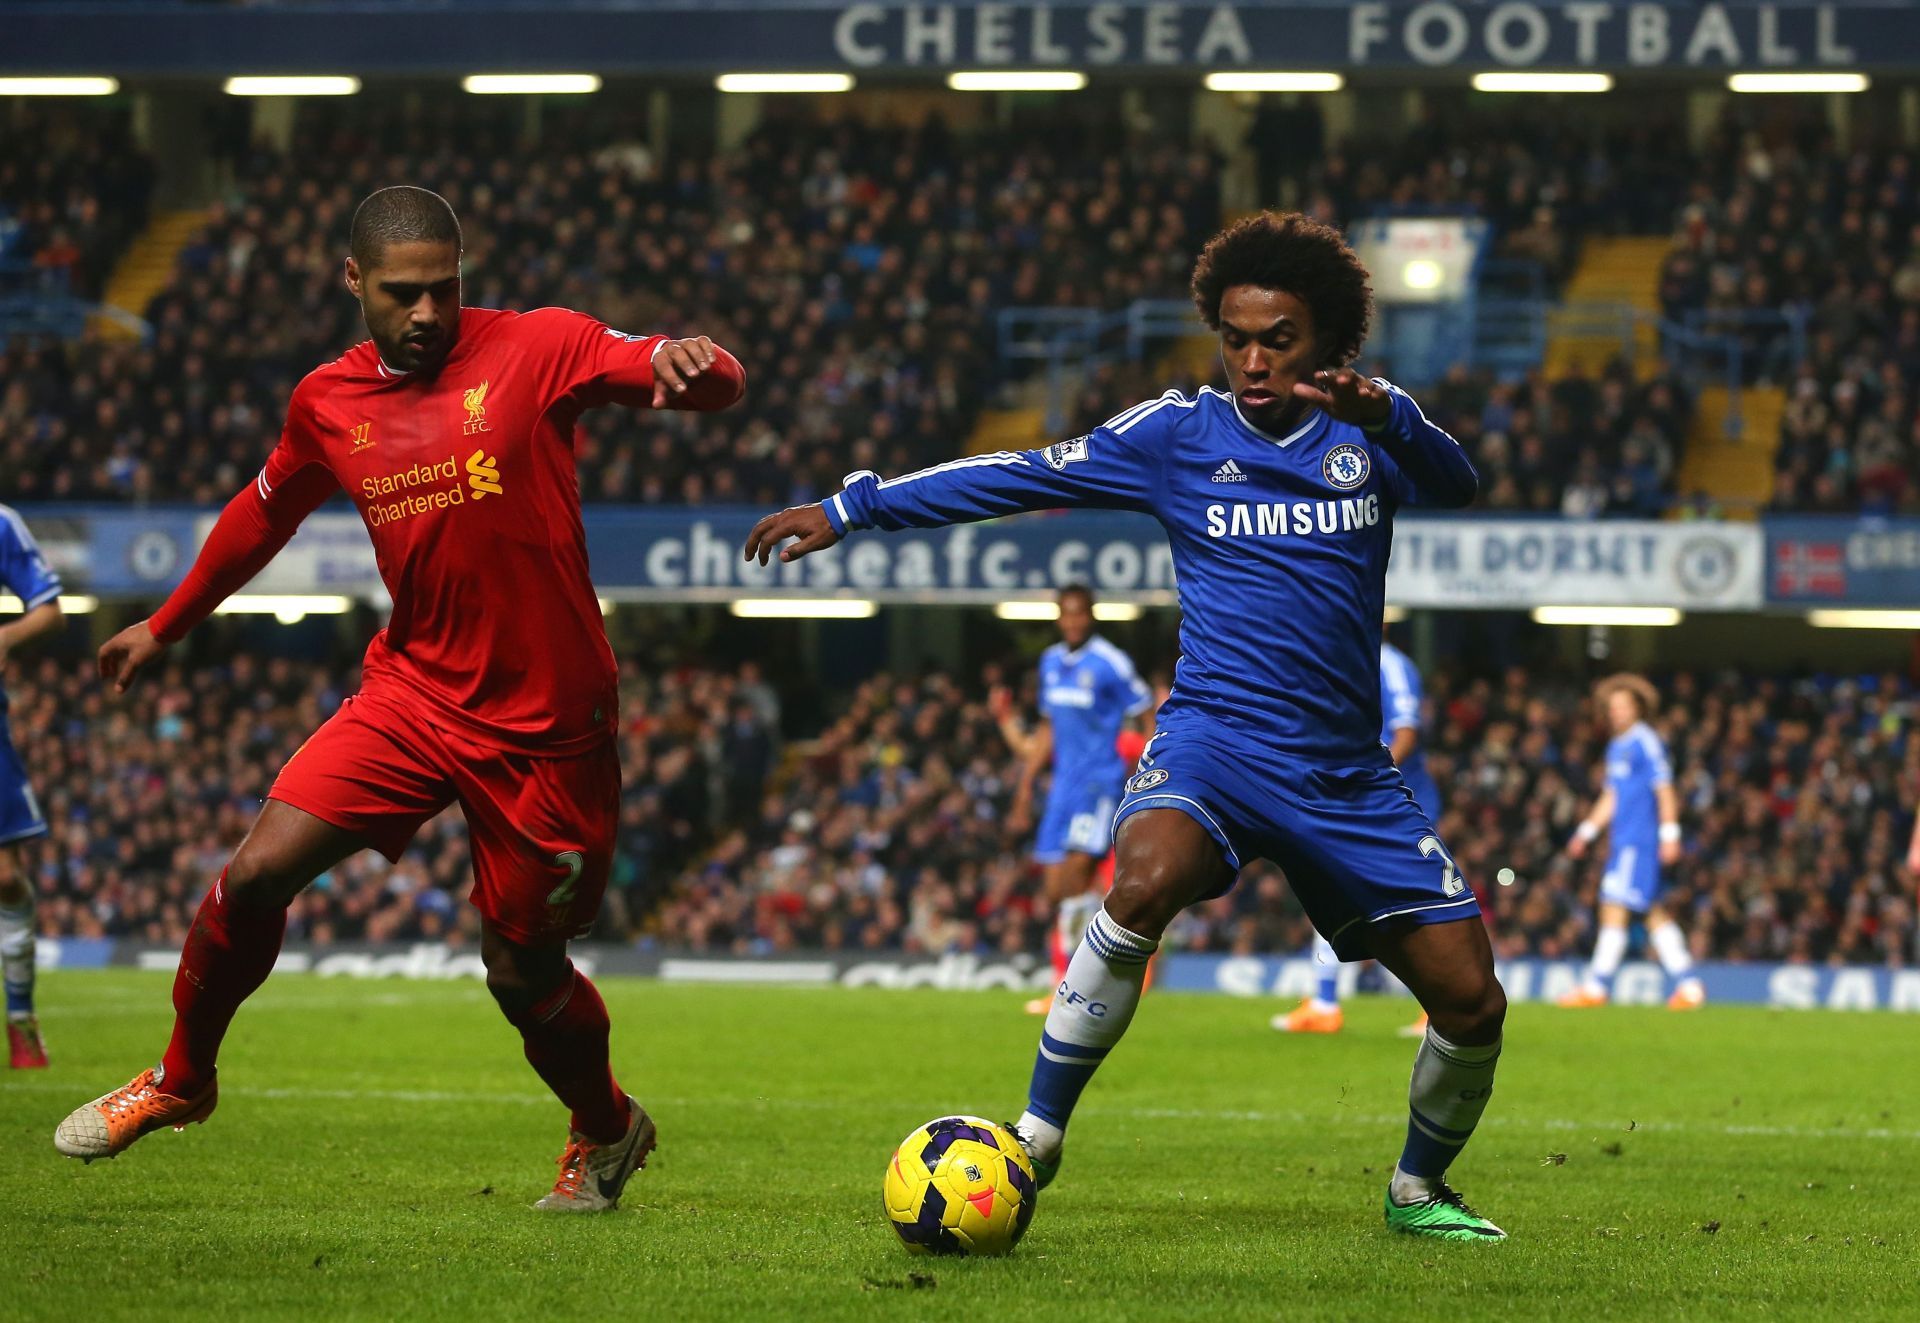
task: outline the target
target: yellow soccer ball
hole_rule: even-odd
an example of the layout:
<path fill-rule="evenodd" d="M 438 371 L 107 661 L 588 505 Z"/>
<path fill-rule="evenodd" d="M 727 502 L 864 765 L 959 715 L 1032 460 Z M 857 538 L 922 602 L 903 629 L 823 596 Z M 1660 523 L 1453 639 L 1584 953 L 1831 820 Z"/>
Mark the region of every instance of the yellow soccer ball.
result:
<path fill-rule="evenodd" d="M 1036 1205 L 1037 1185 L 1032 1165 L 1014 1135 L 998 1123 L 965 1115 L 939 1118 L 914 1129 L 901 1143 L 888 1163 L 883 1186 L 884 1213 L 910 1253 L 1001 1255 L 1012 1250 L 1026 1230 Z"/>

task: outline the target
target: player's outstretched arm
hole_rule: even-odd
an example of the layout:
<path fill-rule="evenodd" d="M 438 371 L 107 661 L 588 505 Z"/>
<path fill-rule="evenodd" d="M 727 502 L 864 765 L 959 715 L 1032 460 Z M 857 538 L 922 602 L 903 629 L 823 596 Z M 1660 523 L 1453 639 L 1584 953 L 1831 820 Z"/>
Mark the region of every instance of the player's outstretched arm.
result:
<path fill-rule="evenodd" d="M 1449 433 L 1429 422 L 1409 395 L 1381 379 L 1370 379 L 1349 367 L 1318 372 L 1312 382 L 1295 383 L 1295 395 L 1309 401 L 1339 421 L 1363 427 L 1411 483 L 1421 504 L 1442 508 L 1461 508 L 1471 503 L 1477 491 L 1478 477 L 1462 447 Z"/>

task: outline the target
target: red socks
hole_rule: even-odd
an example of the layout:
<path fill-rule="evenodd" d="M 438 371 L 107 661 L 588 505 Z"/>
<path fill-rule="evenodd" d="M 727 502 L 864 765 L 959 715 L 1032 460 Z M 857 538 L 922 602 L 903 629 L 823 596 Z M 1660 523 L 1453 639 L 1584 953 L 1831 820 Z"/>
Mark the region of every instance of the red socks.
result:
<path fill-rule="evenodd" d="M 616 1143 L 625 1135 L 631 1119 L 628 1100 L 611 1075 L 609 1052 L 609 1018 L 603 1001 L 591 981 L 569 963 L 568 974 L 557 991 L 514 1022 L 522 1033 L 526 1058 L 553 1093 L 572 1110 L 571 1128 L 598 1143 Z"/>
<path fill-rule="evenodd" d="M 175 1097 L 193 1097 L 213 1078 L 219 1046 L 239 1005 L 266 980 L 277 959 L 285 931 L 286 909 L 257 912 L 230 903 L 224 872 L 203 900 L 184 945 L 172 993 L 176 1019 L 172 1037 L 163 1059 L 163 1091 Z"/>

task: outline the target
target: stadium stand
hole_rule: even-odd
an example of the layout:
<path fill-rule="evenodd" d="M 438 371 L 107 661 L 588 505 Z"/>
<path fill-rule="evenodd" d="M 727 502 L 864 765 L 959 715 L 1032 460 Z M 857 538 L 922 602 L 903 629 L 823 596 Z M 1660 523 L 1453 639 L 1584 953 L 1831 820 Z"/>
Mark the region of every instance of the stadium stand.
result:
<path fill-rule="evenodd" d="M 994 358 L 995 311 L 1012 306 L 1123 307 L 1139 297 L 1180 298 L 1194 249 L 1222 215 L 1213 161 L 1169 136 L 1059 124 L 1042 139 L 1016 128 L 878 128 L 792 116 L 769 122 L 734 150 L 655 153 L 643 123 L 621 113 L 550 111 L 535 135 L 514 115 L 466 105 L 403 109 L 375 98 L 363 106 L 303 105 L 283 148 L 227 134 L 212 143 L 229 183 L 150 308 L 151 344 L 15 342 L 0 351 L 0 447 L 12 498 L 220 502 L 259 464 L 297 376 L 361 337 L 353 307 L 338 289 L 339 238 L 356 197 L 383 181 L 414 179 L 445 191 L 467 218 L 471 303 L 515 307 L 569 303 L 626 326 L 715 332 L 757 365 L 755 409 L 711 421 L 605 412 L 588 417 L 579 436 L 583 496 L 609 502 L 782 504 L 818 495 L 855 467 L 900 471 L 959 454 L 1004 371 Z M 1916 499 L 1913 376 L 1920 368 L 1920 291 L 1907 156 L 1831 153 L 1791 132 L 1766 138 L 1733 122 L 1699 156 L 1659 125 L 1613 130 L 1538 111 L 1526 119 L 1433 114 L 1407 140 L 1354 138 L 1273 162 L 1274 184 L 1307 210 L 1339 221 L 1384 211 L 1470 209 L 1494 221 L 1497 251 L 1566 275 L 1584 237 L 1672 231 L 1658 296 L 1668 319 L 1719 315 L 1716 329 L 1745 337 L 1753 375 L 1791 387 L 1779 444 L 1775 510 L 1908 509 Z M 1654 514 L 1696 494 L 1679 483 L 1694 393 L 1690 381 L 1615 364 L 1601 371 L 1506 383 L 1461 365 L 1428 392 L 1482 466 L 1489 508 L 1586 514 Z M 14 238 L 93 289 L 146 208 L 151 166 L 114 131 L 82 134 L 49 120 L 45 159 L 0 158 L 0 205 L 33 219 Z M 1152 358 L 1094 375 L 1078 401 L 1076 423 L 1087 426 L 1184 375 Z M 1811 354 L 1793 362 L 1778 318 L 1739 322 L 1725 314 L 1807 308 Z M 314 183 L 301 163 L 325 155 L 354 165 L 332 184 Z"/>
<path fill-rule="evenodd" d="M 1701 314 L 1723 331 L 1743 337 L 1754 377 L 1786 388 L 1771 508 L 1778 511 L 1891 512 L 1919 509 L 1920 420 L 1914 397 L 1920 378 L 1920 208 L 1912 155 L 1902 150 L 1841 149 L 1826 131 L 1723 134 L 1677 217 L 1675 241 L 1661 273 L 1662 310 L 1672 319 Z M 1784 311 L 1806 320 L 1805 351 L 1800 355 L 1775 314 Z"/>

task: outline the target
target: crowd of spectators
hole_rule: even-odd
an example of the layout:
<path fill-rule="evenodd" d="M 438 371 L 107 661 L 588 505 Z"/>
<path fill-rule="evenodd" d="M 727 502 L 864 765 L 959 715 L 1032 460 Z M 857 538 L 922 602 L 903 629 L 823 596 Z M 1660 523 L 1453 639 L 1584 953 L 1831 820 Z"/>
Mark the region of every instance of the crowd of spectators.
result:
<path fill-rule="evenodd" d="M 241 650 L 219 665 L 166 668 L 121 697 L 109 700 L 86 666 L 47 660 L 16 667 L 8 678 L 11 728 L 51 827 L 49 836 L 24 843 L 24 862 L 41 896 L 40 922 L 47 933 L 179 944 L 202 895 L 244 835 L 280 767 L 359 683 L 354 667 L 261 658 Z M 675 877 L 701 857 L 717 831 L 754 816 L 779 749 L 780 699 L 753 662 L 728 670 L 696 667 L 640 668 L 631 658 L 622 666 L 621 754 L 624 776 L 615 864 L 602 931 L 618 939 L 655 907 Z M 465 824 L 456 807 L 427 822 L 398 864 L 366 851 L 325 874 L 293 904 L 289 936 L 316 943 L 476 938 L 477 914 L 463 902 L 472 882 Z"/>
<path fill-rule="evenodd" d="M 1772 507 L 1780 511 L 1912 513 L 1920 506 L 1920 204 L 1915 155 L 1906 149 L 1842 148 L 1829 132 L 1814 124 L 1797 133 L 1727 132 L 1709 154 L 1678 215 L 1674 246 L 1661 273 L 1664 315 L 1742 341 L 1746 377 L 1780 386 L 1788 391 Z"/>
<path fill-rule="evenodd" d="M 235 182 L 146 315 L 155 329 L 151 346 L 18 347 L 0 363 L 9 387 L 0 407 L 1 446 L 14 501 L 59 498 L 224 501 L 273 445 L 285 399 L 300 375 L 364 337 L 356 309 L 340 288 L 340 247 L 354 204 L 374 187 L 405 180 L 440 190 L 464 218 L 468 303 L 518 309 L 557 304 L 588 310 L 620 328 L 712 335 L 751 365 L 752 407 L 709 418 L 606 409 L 587 416 L 576 439 L 587 500 L 781 504 L 833 490 L 850 467 L 913 468 L 958 454 L 995 379 L 996 308 L 1012 304 L 1122 306 L 1140 296 L 1179 294 L 1197 247 L 1220 217 L 1216 163 L 1186 146 L 1113 128 L 952 133 L 935 118 L 915 128 L 772 118 L 737 149 L 656 160 L 639 125 L 551 114 L 535 138 L 516 120 L 443 107 L 419 112 L 305 113 L 286 151 L 256 145 L 233 162 Z"/>
<path fill-rule="evenodd" d="M 811 949 L 1008 954 L 1041 950 L 1044 929 L 1027 837 L 1008 826 L 1016 769 L 985 702 L 993 686 L 1030 674 L 990 665 L 978 675 L 880 675 L 848 691 L 818 731 L 784 730 L 781 696 L 752 662 L 732 669 L 641 665 L 623 665 L 622 755 L 626 780 L 613 883 L 598 937 L 736 954 Z M 1920 792 L 1920 694 L 1899 677 L 1793 678 L 1685 672 L 1657 677 L 1666 701 L 1653 723 L 1670 747 L 1687 848 L 1667 900 L 1703 958 L 1901 964 L 1920 959 L 1911 880 L 1901 872 L 1909 815 Z M 26 848 L 46 932 L 178 943 L 197 900 L 249 823 L 275 771 L 353 684 L 351 669 L 237 655 L 222 666 L 170 671 L 110 704 L 81 668 L 45 660 L 11 677 L 14 728 L 54 831 Z M 1589 948 L 1602 857 L 1569 861 L 1563 847 L 1600 787 L 1606 734 L 1585 691 L 1517 668 L 1489 675 L 1441 666 L 1429 675 L 1425 751 L 1445 805 L 1440 827 L 1464 873 L 1483 884 L 1510 868 L 1518 884 L 1487 888 L 1500 953 L 1576 958 Z M 398 865 L 364 853 L 336 868 L 295 904 L 293 936 L 314 942 L 474 936 L 464 824 L 454 809 L 428 824 Z M 1304 915 L 1271 865 L 1253 864 L 1233 894 L 1184 915 L 1170 940 L 1177 949 L 1242 952 L 1302 950 L 1310 936 Z"/>
<path fill-rule="evenodd" d="M 154 179 L 152 159 L 134 145 L 126 112 L 17 103 L 0 107 L 0 291 L 49 288 L 97 302 L 116 258 L 145 221 Z"/>
<path fill-rule="evenodd" d="M 261 462 L 297 377 L 363 337 L 356 310 L 339 288 L 340 241 L 356 199 L 385 182 L 419 181 L 446 193 L 467 224 L 469 302 L 518 308 L 556 302 L 596 312 L 620 328 L 712 333 L 751 365 L 751 406 L 715 418 L 597 410 L 576 436 L 587 500 L 777 505 L 814 497 L 855 468 L 901 471 L 956 455 L 1007 372 L 996 356 L 998 309 L 1038 304 L 1117 309 L 1139 297 L 1181 298 L 1195 249 L 1221 220 L 1220 161 L 1176 131 L 1110 115 L 958 128 L 931 117 L 910 128 L 782 114 L 724 152 L 682 130 L 662 145 L 625 109 L 545 107 L 537 129 L 514 107 L 363 99 L 364 104 L 303 103 L 284 147 L 228 132 L 207 139 L 228 184 L 171 282 L 148 309 L 153 341 L 0 346 L 0 462 L 10 498 L 222 502 Z M 1467 210 L 1491 221 L 1496 251 L 1565 275 L 1587 234 L 1673 233 L 1659 288 L 1665 317 L 1743 342 L 1747 377 L 1788 387 L 1775 510 L 1920 510 L 1920 202 L 1909 152 L 1840 146 L 1812 119 L 1760 130 L 1734 118 L 1700 151 L 1678 124 L 1612 125 L 1556 107 L 1515 113 L 1436 107 L 1407 132 L 1329 138 L 1311 101 L 1268 104 L 1251 125 L 1262 193 L 1338 223 L 1383 211 Z M 1486 503 L 1511 510 L 1643 514 L 1672 506 L 1689 397 L 1679 378 L 1498 382 L 1462 366 L 1434 389 L 1482 467 Z M 153 168 L 131 142 L 124 111 L 13 109 L 0 143 L 0 261 L 65 271 L 90 294 L 145 213 Z M 1107 417 L 1134 394 L 1098 380 L 1082 419 Z"/>

